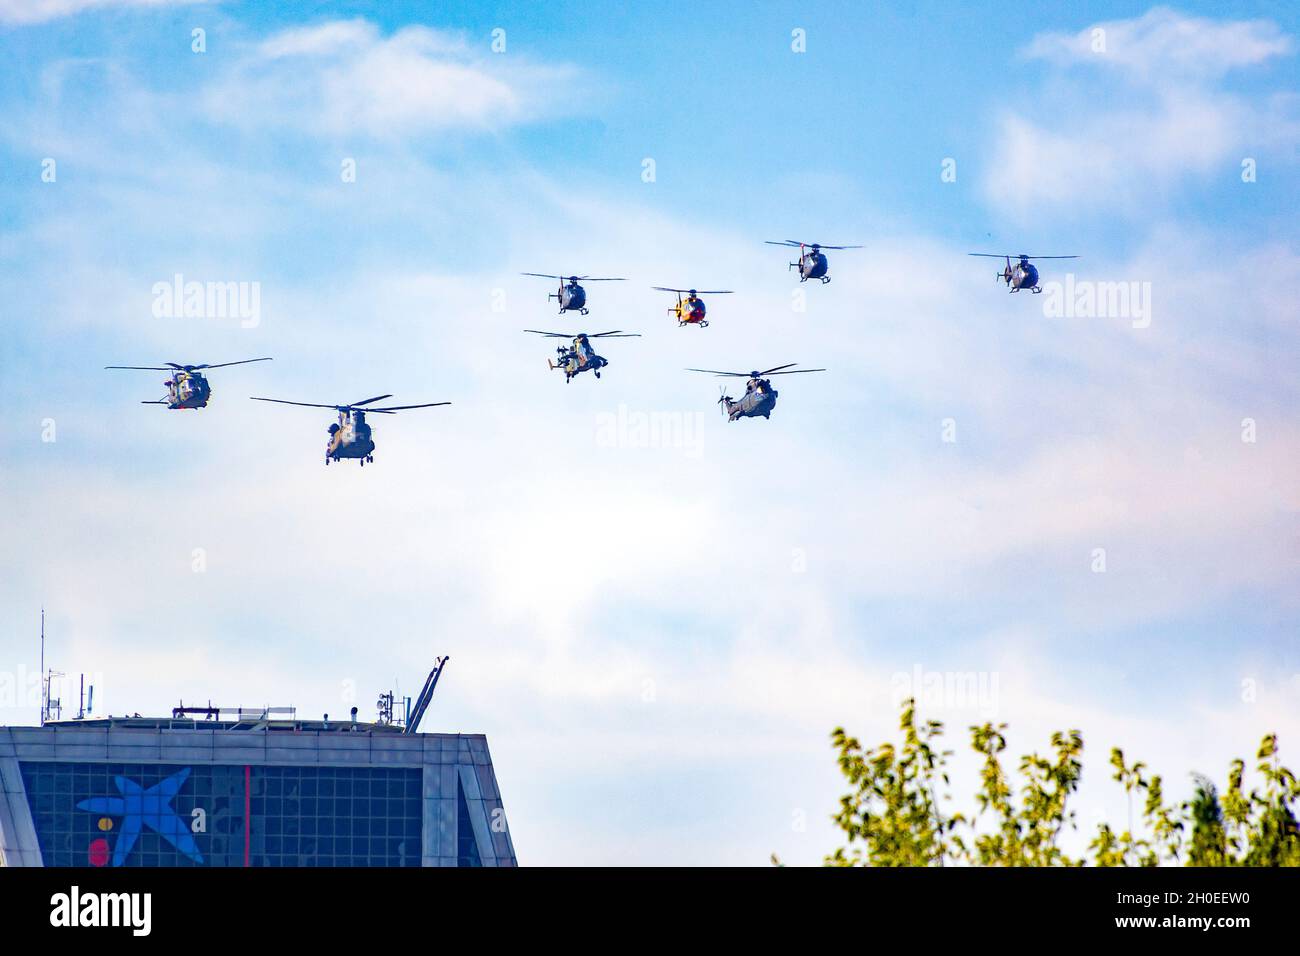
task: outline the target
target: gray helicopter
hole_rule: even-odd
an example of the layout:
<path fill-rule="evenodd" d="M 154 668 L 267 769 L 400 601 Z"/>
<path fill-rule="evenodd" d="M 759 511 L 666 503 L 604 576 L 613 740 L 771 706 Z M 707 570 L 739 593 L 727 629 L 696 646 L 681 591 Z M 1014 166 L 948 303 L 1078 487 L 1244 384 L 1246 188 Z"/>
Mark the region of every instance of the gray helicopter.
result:
<path fill-rule="evenodd" d="M 688 368 L 687 370 L 723 377 L 747 378 L 745 395 L 738 399 L 733 399 L 723 391 L 718 401 L 730 422 L 746 417 L 761 417 L 768 419 L 775 406 L 779 393 L 773 388 L 767 376 L 774 375 L 822 372 L 827 369 L 792 369 L 796 362 L 766 370 L 767 371 L 733 372 Z"/>
<path fill-rule="evenodd" d="M 829 266 L 827 258 L 821 250 L 826 249 L 836 250 L 861 249 L 861 245 L 827 245 L 816 243 L 805 243 L 793 240 L 767 241 L 765 243 L 787 247 L 798 247 L 800 256 L 799 261 L 790 263 L 789 268 L 798 268 L 801 283 L 813 279 L 819 279 L 824 284 L 830 282 L 828 271 Z"/>
<path fill-rule="evenodd" d="M 373 463 L 373 451 L 375 447 L 371 427 L 364 417 L 369 413 L 391 414 L 403 410 L 450 405 L 450 402 L 428 403 L 408 406 L 362 407 L 393 396 L 386 394 L 348 405 L 333 405 L 295 402 L 270 398 L 251 397 L 254 400 L 317 408 L 330 408 L 338 410 L 338 422 L 328 427 L 329 436 L 325 456 L 326 465 L 348 457 L 358 459 L 362 467 L 368 462 Z"/>
<path fill-rule="evenodd" d="M 161 400 L 144 401 L 140 403 L 165 405 L 169 410 L 190 409 L 196 410 L 206 407 L 212 395 L 210 384 L 201 371 L 242 364 L 273 360 L 268 357 L 227 363 L 188 365 L 168 362 L 162 367 L 109 366 L 105 369 L 170 371 L 172 375 L 163 383 L 168 391 L 168 398 Z"/>
<path fill-rule="evenodd" d="M 564 371 L 566 384 L 574 377 L 585 371 L 593 371 L 596 378 L 600 379 L 600 370 L 609 364 L 608 360 L 596 353 L 590 340 L 598 338 L 631 337 L 640 337 L 639 333 L 627 333 L 617 330 L 593 334 L 581 333 L 575 334 L 552 332 L 525 329 L 526 332 L 552 338 L 571 339 L 571 345 L 567 347 L 562 345 L 556 348 L 558 358 L 554 363 L 548 358 L 548 367 Z"/>
<path fill-rule="evenodd" d="M 1003 271 L 995 274 L 995 280 L 1002 280 L 1012 293 L 1028 288 L 1033 294 L 1039 294 L 1042 290 L 1039 284 L 1039 272 L 1030 260 L 1037 259 L 1073 259 L 1079 256 L 1043 256 L 1033 257 L 1022 254 L 1018 255 L 1018 263 L 1012 264 L 1010 255 L 1002 254 L 992 254 L 972 253 L 968 255 L 979 257 L 1004 258 L 1006 264 Z"/>
<path fill-rule="evenodd" d="M 622 278 L 600 278 L 588 276 L 567 276 L 531 273 L 521 273 L 526 276 L 539 277 L 559 280 L 558 292 L 548 295 L 548 300 L 554 298 L 559 302 L 559 315 L 569 311 L 576 311 L 583 315 L 587 315 L 589 311 L 586 307 L 586 293 L 579 281 L 627 281 Z"/>

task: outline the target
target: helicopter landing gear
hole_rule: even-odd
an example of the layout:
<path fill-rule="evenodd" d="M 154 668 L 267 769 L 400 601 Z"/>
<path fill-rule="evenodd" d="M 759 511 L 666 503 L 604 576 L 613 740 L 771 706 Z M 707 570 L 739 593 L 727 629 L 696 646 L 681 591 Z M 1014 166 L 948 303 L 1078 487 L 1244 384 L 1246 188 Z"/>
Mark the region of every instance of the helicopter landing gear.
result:
<path fill-rule="evenodd" d="M 826 284 L 830 282 L 831 278 L 827 275 L 821 277 L 822 284 Z"/>
<path fill-rule="evenodd" d="M 1030 290 L 1034 294 L 1041 294 L 1042 290 L 1041 286 L 1035 286 Z"/>
<path fill-rule="evenodd" d="M 589 309 L 588 309 L 584 307 L 585 308 L 583 308 L 579 310 L 581 315 L 585 316 L 585 315 L 589 314 Z"/>
<path fill-rule="evenodd" d="M 328 467 L 329 466 L 331 462 L 331 457 L 327 454 L 325 457 L 325 463 Z"/>
<path fill-rule="evenodd" d="M 598 380 L 600 377 L 600 373 L 599 371 L 595 371 L 595 376 Z"/>
<path fill-rule="evenodd" d="M 374 463 L 373 455 L 367 455 L 365 460 L 372 464 Z"/>

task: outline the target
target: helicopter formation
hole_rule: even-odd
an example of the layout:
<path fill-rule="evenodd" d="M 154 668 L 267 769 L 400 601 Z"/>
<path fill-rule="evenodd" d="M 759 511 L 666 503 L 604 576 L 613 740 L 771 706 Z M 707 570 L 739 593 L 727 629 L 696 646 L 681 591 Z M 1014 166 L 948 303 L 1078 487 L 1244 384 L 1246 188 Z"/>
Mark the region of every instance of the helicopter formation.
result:
<path fill-rule="evenodd" d="M 374 461 L 375 440 L 366 416 L 450 405 L 449 401 L 378 407 L 375 403 L 393 397 L 389 393 L 344 405 L 300 402 L 256 396 L 252 400 L 305 407 L 331 409 L 339 413 L 337 422 L 329 426 L 325 465 L 345 459 L 357 459 L 362 467 Z M 750 418 L 770 419 L 779 394 L 770 381 L 773 376 L 828 371 L 824 368 L 798 369 L 791 363 L 759 371 L 740 372 L 690 368 L 686 371 L 746 380 L 744 395 L 734 399 L 722 387 L 717 402 L 729 422 Z M 160 366 L 105 366 L 115 370 L 145 370 L 170 372 L 165 399 L 147 400 L 141 404 L 165 405 L 169 410 L 198 410 L 208 406 L 213 393 L 205 371 L 272 360 L 269 356 L 222 363 L 185 364 L 167 362 Z M 616 330 L 594 333 L 574 333 L 525 329 L 527 333 L 569 341 L 556 347 L 556 360 L 547 359 L 548 368 L 564 372 L 566 385 L 583 372 L 591 371 L 597 380 L 610 361 L 596 352 L 593 340 L 640 337 L 640 333 Z M 969 253 L 979 257 L 1003 258 L 1006 266 L 994 276 L 1005 283 L 1011 293 L 1028 290 L 1033 294 L 1041 293 L 1040 276 L 1034 260 L 1079 258 L 1075 256 L 1035 256 L 1003 254 Z M 828 258 L 823 250 L 861 249 L 858 245 L 828 245 L 787 239 L 765 243 L 799 250 L 799 261 L 789 263 L 789 268 L 798 270 L 801 283 L 816 279 L 822 284 L 830 282 Z M 733 290 L 700 290 L 653 286 L 655 291 L 675 294 L 677 300 L 667 313 L 676 317 L 678 327 L 708 328 L 707 308 L 701 295 L 733 295 Z M 561 315 L 571 312 L 588 315 L 587 294 L 581 282 L 627 281 L 617 277 L 521 273 L 526 276 L 557 280 L 558 290 L 547 297 L 557 301 Z"/>

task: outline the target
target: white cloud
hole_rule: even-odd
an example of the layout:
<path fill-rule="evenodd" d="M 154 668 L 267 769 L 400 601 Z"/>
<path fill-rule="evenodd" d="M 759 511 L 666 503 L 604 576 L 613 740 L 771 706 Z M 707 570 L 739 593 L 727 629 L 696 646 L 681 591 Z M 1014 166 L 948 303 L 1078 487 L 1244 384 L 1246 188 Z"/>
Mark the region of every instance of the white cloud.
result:
<path fill-rule="evenodd" d="M 0 0 L 0 23 L 23 25 L 37 24 L 82 13 L 119 8 L 133 8 L 160 7 L 168 5 L 183 5 L 202 2 L 204 0 Z"/>
<path fill-rule="evenodd" d="M 1024 51 L 1025 55 L 1058 64 L 1085 64 L 1118 69 L 1144 81 L 1185 81 L 1190 78 L 1218 76 L 1232 69 L 1259 64 L 1292 51 L 1294 43 L 1272 20 L 1226 21 L 1183 15 L 1167 8 L 1158 7 L 1135 19 L 1099 22 L 1076 33 L 1045 32 L 1035 37 Z"/>
<path fill-rule="evenodd" d="M 1044 33 L 1032 40 L 1024 54 L 1073 71 L 1070 85 L 1050 86 L 1051 93 L 1027 95 L 999 118 L 995 143 L 983 185 L 987 198 L 1011 219 L 1026 222 L 1045 212 L 1136 219 L 1149 216 L 1153 208 L 1182 191 L 1189 181 L 1236 180 L 1243 157 L 1270 154 L 1292 163 L 1295 144 L 1300 143 L 1300 110 L 1294 97 L 1241 95 L 1220 88 L 1217 81 L 1229 70 L 1258 66 L 1292 51 L 1292 40 L 1269 21 L 1220 21 L 1188 17 L 1159 8 L 1137 19 L 1097 24 L 1076 34 Z M 1105 52 L 1094 52 L 1094 30 L 1104 30 Z M 1098 67 L 1091 77 L 1079 74 L 1083 64 Z M 1118 76 L 1124 83 L 1118 91 L 1107 83 Z"/>
<path fill-rule="evenodd" d="M 493 55 L 486 41 L 473 47 L 462 38 L 422 26 L 408 26 L 386 37 L 370 22 L 353 19 L 288 30 L 259 43 L 203 95 L 208 114 L 243 127 L 291 127 L 318 134 L 341 136 L 356 134 L 391 140 L 456 128 L 488 131 L 566 113 L 590 101 L 590 94 L 577 88 L 578 69 L 567 65 L 539 64 L 520 54 Z"/>

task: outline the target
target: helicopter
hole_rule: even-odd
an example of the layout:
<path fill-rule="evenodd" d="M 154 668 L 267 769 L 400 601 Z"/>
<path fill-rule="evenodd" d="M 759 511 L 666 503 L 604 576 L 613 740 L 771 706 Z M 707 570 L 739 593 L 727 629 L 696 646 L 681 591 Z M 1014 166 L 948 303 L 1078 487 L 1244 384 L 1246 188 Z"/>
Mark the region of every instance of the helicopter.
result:
<path fill-rule="evenodd" d="M 1039 294 L 1042 290 L 1038 283 L 1039 273 L 1036 267 L 1030 261 L 1034 259 L 1073 259 L 1079 256 L 1045 256 L 1033 257 L 1022 254 L 1018 256 L 1018 263 L 1012 264 L 1010 255 L 973 253 L 970 256 L 998 258 L 1005 258 L 1006 265 L 1003 271 L 995 274 L 995 280 L 1003 280 L 1012 293 L 1028 288 L 1033 294 Z"/>
<path fill-rule="evenodd" d="M 677 301 L 675 305 L 667 310 L 669 314 L 676 316 L 679 326 L 696 325 L 701 328 L 707 327 L 709 323 L 705 317 L 707 313 L 706 306 L 698 291 L 694 289 L 689 290 L 661 287 L 652 287 L 657 291 L 671 292 L 677 294 Z M 715 295 L 720 294 L 733 294 L 732 290 L 706 290 L 703 294 Z M 686 299 L 682 298 L 685 293 Z"/>
<path fill-rule="evenodd" d="M 732 372 L 698 369 L 686 369 L 690 371 L 712 374 L 716 376 L 746 378 L 746 393 L 739 399 L 731 399 L 724 390 L 718 400 L 730 422 L 745 417 L 762 417 L 767 420 L 774 408 L 779 393 L 773 388 L 767 376 L 771 375 L 822 372 L 827 369 L 792 369 L 796 362 L 763 371 Z"/>
<path fill-rule="evenodd" d="M 328 430 L 330 437 L 327 443 L 325 455 L 326 465 L 344 458 L 354 458 L 359 460 L 362 467 L 368 462 L 373 463 L 373 451 L 376 445 L 372 438 L 372 429 L 365 419 L 367 413 L 391 414 L 403 410 L 450 405 L 450 402 L 428 403 L 408 406 L 362 407 L 393 396 L 385 394 L 347 405 L 333 405 L 295 402 L 270 398 L 250 397 L 254 400 L 318 408 L 333 408 L 339 412 L 338 422 L 329 426 Z"/>
<path fill-rule="evenodd" d="M 583 281 L 627 281 L 622 278 L 601 278 L 586 276 L 570 276 L 530 273 L 523 273 L 521 275 L 554 279 L 560 282 L 556 293 L 548 295 L 548 299 L 555 298 L 560 304 L 559 314 L 563 314 L 567 311 L 576 311 L 583 315 L 587 315 L 589 311 L 586 307 L 586 292 L 578 282 Z"/>
<path fill-rule="evenodd" d="M 863 248 L 859 245 L 851 245 L 843 246 L 808 243 L 792 240 L 768 241 L 765 243 L 787 247 L 798 247 L 800 251 L 800 261 L 790 263 L 788 268 L 797 268 L 801 277 L 799 282 L 805 282 L 811 279 L 820 279 L 823 284 L 830 282 L 827 258 L 821 250 L 826 249 L 839 250 Z"/>
<path fill-rule="evenodd" d="M 523 330 L 530 333 L 552 338 L 571 339 L 572 343 L 570 347 L 560 346 L 556 349 L 558 359 L 555 363 L 548 359 L 548 368 L 564 370 L 566 384 L 574 377 L 584 371 L 593 370 L 596 378 L 600 379 L 600 370 L 609 364 L 608 360 L 597 354 L 589 339 L 611 337 L 640 337 L 639 333 L 627 333 L 617 330 L 593 334 L 581 333 L 574 335 L 563 333 L 534 330 Z"/>
<path fill-rule="evenodd" d="M 211 397 L 211 388 L 202 370 L 273 360 L 268 357 L 226 363 L 190 365 L 184 365 L 170 362 L 161 367 L 107 366 L 106 370 L 111 369 L 168 371 L 174 373 L 164 384 L 168 390 L 168 398 L 163 400 L 142 401 L 141 404 L 153 404 L 166 405 L 169 410 L 190 409 L 198 410 L 207 406 Z"/>

